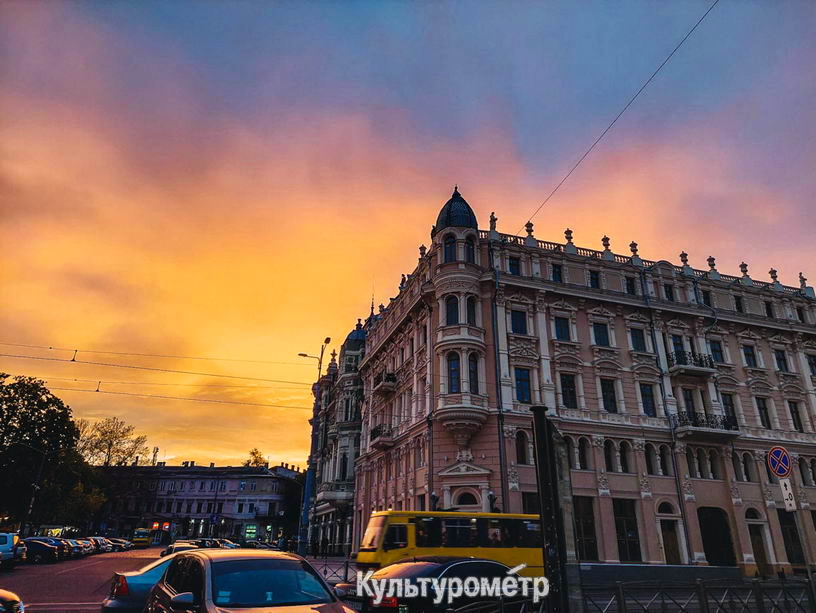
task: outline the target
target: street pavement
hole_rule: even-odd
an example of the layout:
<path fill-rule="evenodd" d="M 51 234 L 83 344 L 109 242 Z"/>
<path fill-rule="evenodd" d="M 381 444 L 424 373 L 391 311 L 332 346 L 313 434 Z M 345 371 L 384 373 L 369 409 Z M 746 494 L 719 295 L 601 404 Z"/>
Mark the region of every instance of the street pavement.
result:
<path fill-rule="evenodd" d="M 54 564 L 22 564 L 11 570 L 0 570 L 0 588 L 14 592 L 22 598 L 26 606 L 26 611 L 43 612 L 75 613 L 99 610 L 101 601 L 109 594 L 111 577 L 115 571 L 128 571 L 138 569 L 159 557 L 159 546 L 146 549 L 135 549 L 125 552 L 115 552 L 88 556 L 82 559 L 65 561 Z"/>

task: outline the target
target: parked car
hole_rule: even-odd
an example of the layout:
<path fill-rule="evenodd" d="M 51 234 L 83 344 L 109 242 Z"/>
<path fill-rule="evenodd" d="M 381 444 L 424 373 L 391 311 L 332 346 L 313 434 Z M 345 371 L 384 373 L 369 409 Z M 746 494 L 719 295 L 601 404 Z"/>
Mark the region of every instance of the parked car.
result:
<path fill-rule="evenodd" d="M 99 553 L 105 553 L 109 552 L 113 550 L 113 546 L 103 537 L 96 536 L 88 537 L 88 538 L 94 546 L 98 554 Z"/>
<path fill-rule="evenodd" d="M 19 562 L 24 560 L 26 555 L 26 550 L 25 543 L 21 541 L 16 533 L 0 533 L 0 567 L 5 568 L 13 568 Z"/>
<path fill-rule="evenodd" d="M 114 573 L 111 583 L 111 589 L 109 595 L 102 603 L 101 613 L 138 613 L 142 612 L 151 589 L 161 578 L 170 562 L 175 558 L 174 553 L 152 562 L 138 570 L 134 571 Z"/>
<path fill-rule="evenodd" d="M 112 543 L 114 547 L 114 551 L 124 551 L 132 549 L 134 547 L 133 543 L 125 539 L 114 537 L 108 537 L 108 540 Z"/>
<path fill-rule="evenodd" d="M 228 539 L 219 538 L 214 540 L 219 543 L 220 547 L 225 548 L 232 549 L 241 547 L 237 544 Z"/>
<path fill-rule="evenodd" d="M 27 546 L 31 548 L 31 542 L 40 542 L 51 546 L 57 549 L 57 555 L 59 560 L 70 558 L 70 552 L 68 546 L 61 540 L 53 537 L 39 536 L 29 537 L 25 539 Z"/>
<path fill-rule="evenodd" d="M 84 555 L 88 555 L 92 554 L 96 552 L 96 548 L 90 540 L 86 539 L 75 539 L 82 547 Z"/>
<path fill-rule="evenodd" d="M 195 610 L 201 613 L 216 613 L 220 611 L 236 609 L 244 613 L 269 612 L 277 608 L 285 608 L 286 613 L 313 612 L 318 609 L 322 613 L 354 613 L 338 599 L 334 592 L 307 561 L 295 554 L 263 550 L 249 551 L 245 549 L 200 549 L 179 553 L 174 557 L 160 581 L 152 589 L 145 608 L 146 613 L 170 611 Z"/>
<path fill-rule="evenodd" d="M 274 548 L 271 544 L 261 541 L 253 540 L 245 541 L 244 547 L 252 549 L 260 549 L 269 550 Z"/>
<path fill-rule="evenodd" d="M 12 592 L 0 589 L 0 610 L 10 613 L 23 613 L 25 607 L 20 597 L 16 594 Z"/>
<path fill-rule="evenodd" d="M 72 558 L 79 558 L 84 556 L 85 554 L 83 546 L 77 541 L 73 539 L 63 539 L 67 544 L 69 548 L 70 556 Z"/>
<path fill-rule="evenodd" d="M 160 552 L 160 556 L 164 557 L 169 555 L 183 551 L 186 551 L 194 549 L 199 549 L 198 545 L 188 542 L 177 542 L 170 545 L 165 549 Z"/>
<path fill-rule="evenodd" d="M 486 559 L 436 556 L 426 556 L 400 561 L 377 570 L 372 576 L 370 580 L 395 579 L 409 580 L 416 584 L 416 579 L 423 578 L 434 579 L 456 577 L 463 579 L 468 577 L 504 579 L 510 567 L 498 562 Z M 459 609 L 465 607 L 482 610 L 499 604 L 495 597 L 469 597 L 461 595 L 448 604 L 446 598 L 443 606 L 433 604 L 433 591 L 429 590 L 427 598 L 386 597 L 376 607 L 370 597 L 363 607 L 363 611 L 393 611 L 397 609 L 411 613 L 422 613 L 436 610 Z M 529 605 L 528 599 L 520 597 L 504 600 L 503 611 L 513 613 L 525 610 Z M 354 594 L 355 584 L 338 583 L 335 589 L 340 593 Z"/>
<path fill-rule="evenodd" d="M 25 539 L 27 550 L 27 561 L 34 563 L 56 562 L 61 559 L 58 547 L 37 539 L 31 538 Z"/>

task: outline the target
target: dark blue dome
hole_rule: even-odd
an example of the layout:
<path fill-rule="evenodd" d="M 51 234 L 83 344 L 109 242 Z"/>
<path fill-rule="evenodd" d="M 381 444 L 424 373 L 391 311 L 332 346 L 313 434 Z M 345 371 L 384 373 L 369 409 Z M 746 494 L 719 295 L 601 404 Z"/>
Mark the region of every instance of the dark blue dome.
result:
<path fill-rule="evenodd" d="M 463 198 L 455 186 L 452 196 L 442 208 L 438 216 L 436 224 L 432 231 L 432 236 L 444 229 L 450 227 L 460 227 L 478 229 L 477 219 L 469 204 Z"/>
<path fill-rule="evenodd" d="M 355 329 L 351 331 L 348 335 L 346 339 L 346 344 L 350 341 L 358 341 L 355 345 L 359 346 L 359 341 L 364 342 L 367 334 L 359 318 Z"/>

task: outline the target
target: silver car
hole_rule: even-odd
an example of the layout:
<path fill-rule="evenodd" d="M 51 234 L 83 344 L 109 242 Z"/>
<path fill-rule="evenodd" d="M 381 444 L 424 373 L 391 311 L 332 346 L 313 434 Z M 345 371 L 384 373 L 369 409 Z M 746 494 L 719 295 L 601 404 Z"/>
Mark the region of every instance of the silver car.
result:
<path fill-rule="evenodd" d="M 279 609 L 292 613 L 312 613 L 317 610 L 323 613 L 353 613 L 352 609 L 345 606 L 335 593 L 307 561 L 295 554 L 268 550 L 224 549 L 205 549 L 193 550 L 176 555 L 162 578 L 152 589 L 145 608 L 146 613 L 173 611 L 196 611 L 200 613 L 217 613 L 239 610 L 243 613 L 265 613 Z"/>

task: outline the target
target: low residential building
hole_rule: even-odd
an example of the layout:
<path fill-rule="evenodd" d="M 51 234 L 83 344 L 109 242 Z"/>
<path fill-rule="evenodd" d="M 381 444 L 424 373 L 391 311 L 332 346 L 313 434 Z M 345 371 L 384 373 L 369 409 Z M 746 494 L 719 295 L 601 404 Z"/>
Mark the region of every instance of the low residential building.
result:
<path fill-rule="evenodd" d="M 280 533 L 295 535 L 300 496 L 300 471 L 284 466 L 270 468 L 266 467 L 199 466 L 190 461 L 178 466 L 168 466 L 159 461 L 155 466 L 117 466 L 104 469 L 109 485 L 109 499 L 102 511 L 98 523 L 101 532 L 128 536 L 135 528 L 145 527 L 163 531 L 165 540 L 186 537 L 223 537 L 244 540 L 277 538 Z"/>

